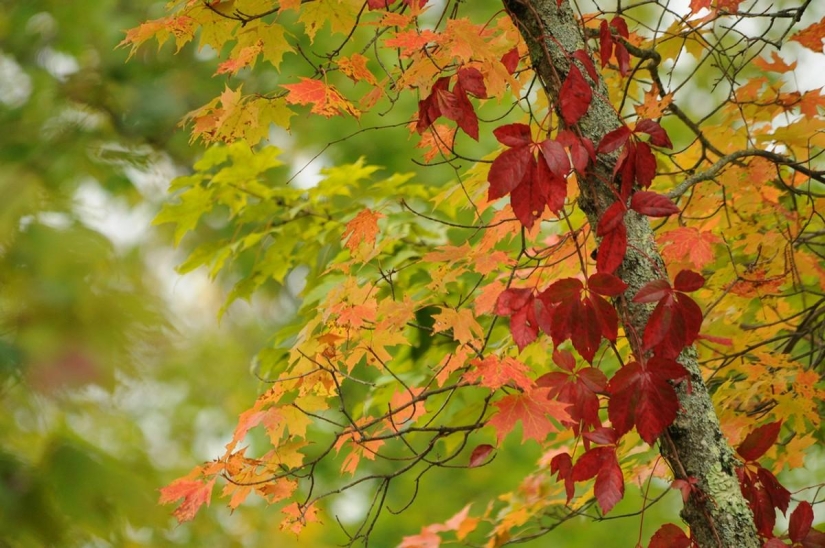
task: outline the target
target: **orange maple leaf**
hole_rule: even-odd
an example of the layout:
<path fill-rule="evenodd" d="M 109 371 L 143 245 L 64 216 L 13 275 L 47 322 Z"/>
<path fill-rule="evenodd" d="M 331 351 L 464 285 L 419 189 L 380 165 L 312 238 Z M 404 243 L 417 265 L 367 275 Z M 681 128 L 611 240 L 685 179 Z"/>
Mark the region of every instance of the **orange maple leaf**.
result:
<path fill-rule="evenodd" d="M 307 105 L 312 104 L 312 112 L 329 118 L 342 113 L 348 113 L 356 117 L 360 117 L 360 111 L 349 101 L 333 86 L 319 80 L 302 77 L 300 83 L 283 85 L 289 92 L 286 96 L 286 101 L 291 104 Z"/>
<path fill-rule="evenodd" d="M 372 72 L 368 69 L 367 64 L 368 58 L 358 53 L 355 53 L 349 57 L 341 58 L 338 62 L 339 69 L 347 76 L 356 82 L 361 81 L 365 81 L 373 86 L 377 86 L 377 80 Z"/>
<path fill-rule="evenodd" d="M 366 244 L 370 250 L 375 247 L 376 238 L 379 231 L 378 220 L 384 217 L 384 215 L 366 208 L 360 212 L 352 220 L 347 223 L 345 231 L 342 235 L 342 239 L 346 238 L 345 246 L 354 254 L 362 244 Z"/>
<path fill-rule="evenodd" d="M 811 25 L 805 29 L 795 34 L 791 38 L 791 40 L 796 41 L 805 47 L 817 53 L 822 53 L 823 49 L 823 45 L 822 41 L 825 36 L 825 17 L 817 23 Z"/>
<path fill-rule="evenodd" d="M 168 504 L 176 501 L 182 498 L 183 502 L 174 510 L 173 514 L 180 523 L 193 519 L 202 505 L 205 504 L 209 507 L 212 491 L 216 478 L 206 481 L 204 479 L 198 480 L 187 479 L 192 475 L 176 480 L 167 486 L 160 489 L 161 495 L 159 501 L 160 504 Z"/>
<path fill-rule="evenodd" d="M 659 242 L 665 244 L 662 250 L 662 255 L 666 260 L 674 262 L 683 262 L 687 259 L 696 270 L 700 270 L 705 266 L 713 262 L 715 258 L 713 251 L 713 245 L 722 242 L 719 237 L 709 232 L 701 232 L 693 227 L 680 227 L 663 234 L 658 238 Z"/>
<path fill-rule="evenodd" d="M 517 393 L 506 396 L 493 404 L 498 410 L 488 422 L 487 424 L 495 428 L 499 445 L 508 433 L 514 428 L 517 421 L 521 421 L 523 429 L 523 442 L 530 438 L 540 442 L 544 441 L 549 434 L 557 429 L 550 417 L 561 423 L 571 420 L 567 410 L 568 405 L 548 398 L 549 388 L 537 388 L 528 392 Z"/>

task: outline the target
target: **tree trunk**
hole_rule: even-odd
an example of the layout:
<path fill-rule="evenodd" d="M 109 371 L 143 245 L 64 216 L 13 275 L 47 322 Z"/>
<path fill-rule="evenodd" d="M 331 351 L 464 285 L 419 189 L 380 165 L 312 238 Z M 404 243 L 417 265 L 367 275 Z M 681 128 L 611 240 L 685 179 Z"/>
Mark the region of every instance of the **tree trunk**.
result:
<path fill-rule="evenodd" d="M 699 547 L 756 548 L 760 546 L 752 514 L 740 490 L 735 468 L 740 465 L 721 432 L 718 419 L 699 369 L 695 349 L 691 347 L 682 352 L 679 360 L 690 374 L 690 383 L 682 382 L 676 387 L 681 409 L 675 421 L 660 439 L 660 451 L 678 479 L 696 478 L 701 495 L 691 496 L 681 513 Z M 570 68 L 572 52 L 581 49 L 587 50 L 582 34 L 583 30 L 567 0 L 557 7 L 557 0 L 504 0 L 504 5 L 527 43 L 533 65 L 548 96 L 558 105 L 559 89 Z M 628 233 L 628 251 L 617 274 L 630 286 L 625 295 L 632 296 L 646 283 L 660 277 L 664 264 L 655 244 L 648 219 L 631 210 L 624 218 Z M 596 166 L 578 180 L 581 193 L 579 203 L 594 228 L 600 215 L 615 199 L 614 192 L 603 183 L 612 179 L 616 153 L 611 155 L 599 154 Z M 593 85 L 593 98 L 588 111 L 577 124 L 582 135 L 597 145 L 605 134 L 620 127 L 622 123 L 615 109 L 607 100 L 608 95 L 604 81 L 600 78 Z M 642 333 L 652 310 L 651 305 L 635 304 L 625 299 L 620 314 L 626 330 Z M 588 78 L 583 66 L 581 72 Z M 652 261 L 658 263 L 658 271 Z"/>

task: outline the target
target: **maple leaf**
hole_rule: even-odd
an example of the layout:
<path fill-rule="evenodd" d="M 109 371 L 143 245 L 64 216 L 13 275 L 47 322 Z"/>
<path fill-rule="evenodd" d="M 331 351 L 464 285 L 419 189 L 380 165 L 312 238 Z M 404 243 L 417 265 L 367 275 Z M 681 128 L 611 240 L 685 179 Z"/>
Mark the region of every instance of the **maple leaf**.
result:
<path fill-rule="evenodd" d="M 679 406 L 676 392 L 670 382 L 687 377 L 687 372 L 676 360 L 653 357 L 643 366 L 637 362 L 632 362 L 622 367 L 607 384 L 607 391 L 610 395 L 608 406 L 608 414 L 613 426 L 619 435 L 626 433 L 635 425 L 640 437 L 651 446 L 659 436 L 675 419 Z"/>
<path fill-rule="evenodd" d="M 338 60 L 338 66 L 341 71 L 355 82 L 364 81 L 373 86 L 377 86 L 378 82 L 373 73 L 368 69 L 367 64 L 368 58 L 358 53 L 354 53 L 349 57 L 343 57 Z"/>
<path fill-rule="evenodd" d="M 818 22 L 811 25 L 792 36 L 791 40 L 795 41 L 812 51 L 818 53 L 822 53 L 823 49 L 823 39 L 825 36 L 825 17 Z"/>
<path fill-rule="evenodd" d="M 595 497 L 604 514 L 608 513 L 623 497 L 624 491 L 624 484 L 623 475 L 616 454 L 616 448 L 612 446 L 594 447 L 583 454 L 576 462 L 572 469 L 571 476 L 574 481 L 585 481 L 595 476 L 596 480 L 594 488 Z"/>
<path fill-rule="evenodd" d="M 176 501 L 182 498 L 183 500 L 179 506 L 174 510 L 173 514 L 180 523 L 193 519 L 202 505 L 205 504 L 209 506 L 212 492 L 216 478 L 196 480 L 190 479 L 189 476 L 176 480 L 160 490 L 161 494 L 159 501 L 160 504 L 168 504 Z"/>
<path fill-rule="evenodd" d="M 538 323 L 536 319 L 534 302 L 535 298 L 531 290 L 526 288 L 509 288 L 499 295 L 496 302 L 495 313 L 500 316 L 510 316 L 510 331 L 520 351 L 538 337 Z"/>
<path fill-rule="evenodd" d="M 228 60 L 220 64 L 215 74 L 217 75 L 226 73 L 235 74 L 241 69 L 248 66 L 254 66 L 254 62 L 257 57 L 263 50 L 263 42 L 259 42 L 258 44 L 242 48 L 237 54 Z"/>
<path fill-rule="evenodd" d="M 535 384 L 527 375 L 530 370 L 526 365 L 511 357 L 505 357 L 503 360 L 494 355 L 490 355 L 483 360 L 475 359 L 470 363 L 475 367 L 464 375 L 465 380 L 472 383 L 478 382 L 482 386 L 495 390 L 511 383 L 523 390 L 531 390 Z"/>
<path fill-rule="evenodd" d="M 487 423 L 496 429 L 497 443 L 500 445 L 504 438 L 515 426 L 519 420 L 522 424 L 522 440 L 533 439 L 539 442 L 544 441 L 549 434 L 557 430 L 551 419 L 561 422 L 569 420 L 569 415 L 566 410 L 567 405 L 548 399 L 549 388 L 535 388 L 532 390 L 508 395 L 497 401 L 493 405 L 497 410 Z"/>
<path fill-rule="evenodd" d="M 286 96 L 286 101 L 291 104 L 297 104 L 301 105 L 312 104 L 311 112 L 328 118 L 343 113 L 348 113 L 357 118 L 360 117 L 360 111 L 356 108 L 346 99 L 334 87 L 316 79 L 301 77 L 301 82 L 296 84 L 282 84 L 289 92 Z"/>
<path fill-rule="evenodd" d="M 483 338 L 483 331 L 481 325 L 478 323 L 470 309 L 464 308 L 457 310 L 447 307 L 443 307 L 440 313 L 433 316 L 434 322 L 433 329 L 437 332 L 442 332 L 452 328 L 453 338 L 461 344 L 467 344 L 473 341 Z"/>
<path fill-rule="evenodd" d="M 696 270 L 700 270 L 714 261 L 713 245 L 722 242 L 719 237 L 709 232 L 703 232 L 694 227 L 681 227 L 664 233 L 658 237 L 659 242 L 663 244 L 662 255 L 667 260 L 673 262 L 688 260 Z"/>
<path fill-rule="evenodd" d="M 363 245 L 370 249 L 374 247 L 376 242 L 376 238 L 379 231 L 378 220 L 385 216 L 366 207 L 356 215 L 352 220 L 347 223 L 342 239 L 346 239 L 345 246 L 353 255 Z"/>

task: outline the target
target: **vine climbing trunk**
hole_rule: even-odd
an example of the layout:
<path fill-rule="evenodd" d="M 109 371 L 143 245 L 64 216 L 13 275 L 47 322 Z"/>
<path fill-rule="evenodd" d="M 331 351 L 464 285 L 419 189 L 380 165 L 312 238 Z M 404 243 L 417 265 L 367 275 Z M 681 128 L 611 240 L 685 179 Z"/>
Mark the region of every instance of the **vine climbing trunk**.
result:
<path fill-rule="evenodd" d="M 735 469 L 740 465 L 721 432 L 720 425 L 698 365 L 695 349 L 689 347 L 681 353 L 679 360 L 689 373 L 691 382 L 682 382 L 677 387 L 680 409 L 676 420 L 659 439 L 661 453 L 677 478 L 695 481 L 697 488 L 685 503 L 682 516 L 691 529 L 692 537 L 699 547 L 756 548 L 760 546 L 752 514 L 740 489 Z M 527 43 L 532 63 L 548 96 L 558 105 L 559 91 L 571 67 L 572 54 L 578 50 L 586 50 L 584 31 L 567 0 L 504 0 L 505 7 Z M 644 284 L 662 277 L 664 264 L 655 244 L 652 231 L 647 218 L 631 210 L 625 216 L 629 247 L 617 274 L 630 286 L 618 306 L 625 333 L 642 333 L 652 311 L 652 305 L 632 303 L 630 299 Z M 616 200 L 616 193 L 610 186 L 618 154 L 599 154 L 587 172 L 578 176 L 580 191 L 579 205 L 587 215 L 591 226 L 597 226 L 600 215 Z M 599 77 L 591 83 L 594 95 L 587 112 L 572 129 L 597 145 L 607 133 L 622 127 L 623 123 L 609 100 L 605 82 Z M 584 65 L 579 65 L 581 72 L 587 75 Z"/>

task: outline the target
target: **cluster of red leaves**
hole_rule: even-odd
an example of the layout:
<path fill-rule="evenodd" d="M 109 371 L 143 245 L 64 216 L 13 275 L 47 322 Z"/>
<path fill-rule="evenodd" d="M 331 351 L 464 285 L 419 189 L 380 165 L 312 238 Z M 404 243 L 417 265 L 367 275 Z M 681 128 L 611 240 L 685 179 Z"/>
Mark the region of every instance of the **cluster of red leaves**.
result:
<path fill-rule="evenodd" d="M 626 23 L 623 18 L 616 16 L 609 23 L 603 19 L 600 26 L 599 47 L 600 60 L 602 67 L 606 66 L 614 53 L 618 64 L 619 71 L 622 76 L 626 76 L 629 71 L 629 54 L 626 48 L 621 42 L 616 40 L 612 35 L 611 28 L 622 38 L 629 39 L 629 31 Z"/>
<path fill-rule="evenodd" d="M 425 99 L 420 101 L 417 126 L 417 132 L 422 133 L 428 128 L 441 116 L 457 122 L 458 127 L 475 140 L 478 140 L 479 132 L 478 119 L 472 104 L 468 97 L 468 93 L 478 98 L 487 98 L 487 93 L 482 74 L 474 67 L 463 67 L 457 73 L 457 81 L 452 90 L 448 89 L 452 76 L 446 76 L 438 79 L 433 86 L 430 95 Z"/>

